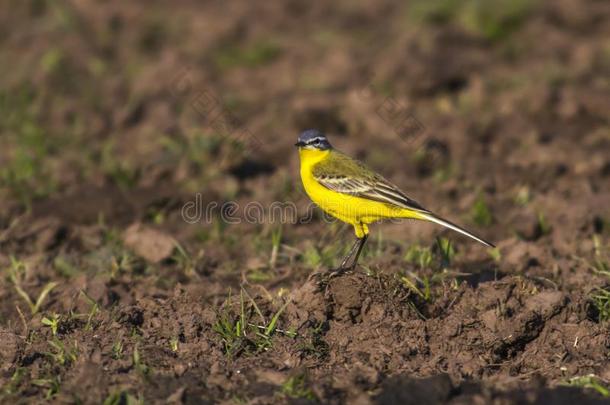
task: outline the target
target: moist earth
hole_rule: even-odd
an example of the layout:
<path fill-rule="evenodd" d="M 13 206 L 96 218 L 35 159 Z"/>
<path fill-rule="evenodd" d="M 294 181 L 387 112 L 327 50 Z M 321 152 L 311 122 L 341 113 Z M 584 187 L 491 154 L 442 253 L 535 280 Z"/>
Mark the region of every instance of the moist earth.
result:
<path fill-rule="evenodd" d="M 0 398 L 5 403 L 209 403 L 456 404 L 609 403 L 610 369 L 610 4 L 603 1 L 498 1 L 493 7 L 477 1 L 347 2 L 219 2 L 9 1 L 0 6 L 0 137 Z M 365 161 L 424 206 L 497 244 L 494 250 L 434 225 L 411 221 L 375 224 L 358 267 L 338 277 L 327 277 L 353 243 L 352 229 L 326 217 L 310 204 L 300 185 L 295 139 L 306 128 L 322 129 L 336 147 Z"/>

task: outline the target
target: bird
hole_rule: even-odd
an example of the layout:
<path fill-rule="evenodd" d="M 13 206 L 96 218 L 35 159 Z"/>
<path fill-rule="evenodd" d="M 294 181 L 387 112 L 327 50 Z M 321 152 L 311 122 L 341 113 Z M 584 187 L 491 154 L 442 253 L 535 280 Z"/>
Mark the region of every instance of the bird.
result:
<path fill-rule="evenodd" d="M 300 161 L 300 175 L 304 189 L 311 200 L 321 209 L 336 218 L 353 226 L 356 240 L 338 268 L 332 272 L 336 275 L 355 268 L 369 234 L 368 225 L 386 219 L 406 218 L 433 222 L 465 235 L 491 248 L 495 247 L 492 243 L 435 214 L 408 196 L 392 183 L 359 161 L 333 148 L 325 134 L 317 129 L 308 129 L 300 134 L 295 145 L 298 149 Z M 351 264 L 347 265 L 352 257 Z"/>

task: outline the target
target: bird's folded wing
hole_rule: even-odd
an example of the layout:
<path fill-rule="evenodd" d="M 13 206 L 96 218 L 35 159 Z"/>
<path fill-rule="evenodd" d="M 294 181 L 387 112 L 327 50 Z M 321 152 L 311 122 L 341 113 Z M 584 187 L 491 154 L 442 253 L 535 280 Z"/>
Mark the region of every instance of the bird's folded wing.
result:
<path fill-rule="evenodd" d="M 391 204 L 403 208 L 424 212 L 429 212 L 418 203 L 407 196 L 395 186 L 382 177 L 366 167 L 364 164 L 345 155 L 335 152 L 332 156 L 314 166 L 313 171 L 313 175 L 316 181 L 330 190 L 337 192 L 371 200 Z"/>

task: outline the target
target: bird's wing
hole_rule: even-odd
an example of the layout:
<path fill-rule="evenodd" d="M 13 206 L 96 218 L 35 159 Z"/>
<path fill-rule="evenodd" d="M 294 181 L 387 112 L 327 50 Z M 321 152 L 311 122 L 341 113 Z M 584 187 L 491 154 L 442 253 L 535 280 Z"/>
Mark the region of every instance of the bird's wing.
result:
<path fill-rule="evenodd" d="M 385 203 L 408 209 L 428 213 L 430 212 L 415 201 L 407 196 L 394 185 L 381 176 L 377 174 L 360 162 L 348 156 L 336 151 L 332 151 L 329 157 L 318 163 L 313 168 L 313 175 L 315 180 L 325 187 L 336 192 Z"/>

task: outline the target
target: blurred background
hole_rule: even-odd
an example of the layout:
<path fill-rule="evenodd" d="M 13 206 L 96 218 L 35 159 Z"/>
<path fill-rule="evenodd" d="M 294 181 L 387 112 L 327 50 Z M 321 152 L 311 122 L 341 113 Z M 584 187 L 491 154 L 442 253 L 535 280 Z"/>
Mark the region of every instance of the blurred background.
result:
<path fill-rule="evenodd" d="M 425 206 L 466 225 L 498 225 L 484 235 L 497 242 L 509 236 L 516 216 L 543 217 L 548 221 L 580 215 L 603 216 L 610 167 L 608 126 L 610 51 L 608 40 L 608 4 L 603 1 L 432 1 L 307 4 L 296 1 L 268 4 L 181 1 L 170 6 L 167 2 L 60 1 L 3 1 L 1 41 L 0 222 L 5 230 L 24 212 L 36 218 L 54 216 L 62 225 L 99 223 L 122 226 L 138 221 L 151 222 L 185 234 L 186 245 L 194 234 L 205 239 L 209 227 L 185 226 L 179 209 L 201 192 L 202 203 L 291 201 L 303 208 L 307 202 L 300 185 L 294 139 L 302 129 L 314 127 L 327 132 L 336 147 L 366 160 Z M 394 236 L 414 238 L 433 229 L 402 226 Z M 562 222 L 571 230 L 561 238 L 571 237 L 594 218 Z M 251 232 L 271 232 L 263 223 Z"/>
<path fill-rule="evenodd" d="M 0 267 L 13 270 L 4 276 L 28 291 L 37 292 L 50 282 L 59 282 L 54 308 L 70 308 L 71 289 L 88 288 L 101 305 L 129 304 L 142 297 L 169 291 L 178 283 L 212 303 L 227 297 L 227 286 L 243 282 L 262 283 L 274 292 L 302 282 L 311 271 L 334 265 L 351 242 L 351 230 L 337 223 L 326 224 L 318 211 L 307 225 L 264 220 L 247 224 L 243 210 L 237 210 L 238 225 L 219 220 L 223 207 L 214 211 L 211 221 L 185 221 L 183 208 L 232 201 L 242 207 L 253 201 L 266 208 L 276 201 L 294 203 L 298 218 L 305 216 L 309 202 L 300 185 L 295 139 L 302 130 L 313 127 L 325 131 L 337 148 L 362 159 L 426 207 L 461 224 L 499 245 L 499 250 L 491 253 L 460 237 L 430 225 L 410 223 L 374 226 L 365 262 L 390 269 L 410 261 L 410 246 L 433 246 L 436 237 L 451 238 L 464 271 L 539 275 L 567 289 L 591 281 L 590 264 L 606 258 L 610 215 L 610 3 L 606 1 L 449 0 L 301 2 L 143 1 L 83 1 L 3 0 L 0 6 Z M 0 294 L 0 319 L 6 325 L 20 322 L 13 308 L 19 294 L 7 283 Z"/>

